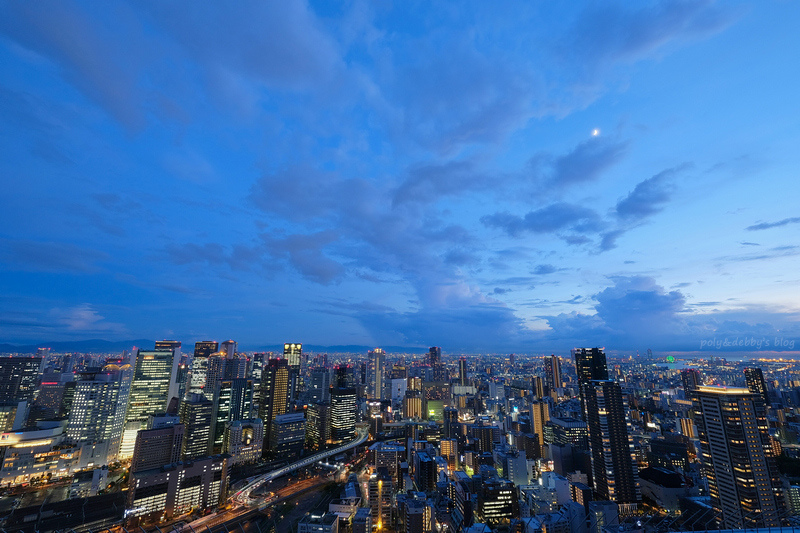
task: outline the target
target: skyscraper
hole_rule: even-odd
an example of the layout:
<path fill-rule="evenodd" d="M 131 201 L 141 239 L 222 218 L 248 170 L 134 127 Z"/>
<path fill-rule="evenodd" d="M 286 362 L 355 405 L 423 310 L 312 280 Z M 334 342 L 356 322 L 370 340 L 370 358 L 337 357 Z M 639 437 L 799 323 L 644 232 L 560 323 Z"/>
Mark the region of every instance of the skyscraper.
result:
<path fill-rule="evenodd" d="M 690 368 L 681 371 L 681 375 L 685 396 L 686 399 L 691 399 L 694 391 L 701 385 L 703 385 L 703 379 L 698 369 Z"/>
<path fill-rule="evenodd" d="M 562 387 L 561 368 L 561 362 L 559 357 L 553 354 L 548 358 L 545 359 L 545 378 L 548 389 L 551 393 L 555 390 Z"/>
<path fill-rule="evenodd" d="M 284 359 L 288 360 L 289 380 L 288 393 L 290 402 L 296 401 L 299 390 L 299 385 L 302 357 L 302 344 L 298 343 L 284 343 Z"/>
<path fill-rule="evenodd" d="M 235 379 L 226 379 L 218 381 L 215 390 L 212 419 L 212 453 L 219 453 L 223 451 L 224 436 L 226 424 L 232 422 L 251 418 L 252 414 L 253 383 L 251 379 L 237 378 Z"/>
<path fill-rule="evenodd" d="M 542 457 L 543 455 L 544 436 L 545 424 L 550 420 L 549 407 L 549 403 L 546 401 L 532 401 L 530 410 L 531 422 L 531 431 L 538 436 L 538 440 L 540 444 L 540 453 L 535 457 Z"/>
<path fill-rule="evenodd" d="M 592 380 L 608 380 L 608 374 L 606 360 L 606 356 L 603 348 L 574 348 L 572 351 L 576 364 L 576 369 L 581 405 L 581 411 L 585 420 L 587 420 L 586 413 L 585 393 L 584 388 L 589 385 Z"/>
<path fill-rule="evenodd" d="M 263 369 L 259 402 L 260 416 L 264 425 L 264 456 L 268 453 L 271 440 L 271 433 L 272 423 L 275 417 L 285 414 L 288 408 L 289 378 L 289 370 L 287 358 L 269 359 Z"/>
<path fill-rule="evenodd" d="M 704 474 L 707 476 L 712 505 L 717 513 L 719 527 L 725 529 L 776 527 L 781 525 L 780 516 L 786 511 L 781 482 L 769 437 L 763 397 L 744 388 L 734 388 L 699 386 L 695 392 L 695 419 L 698 430 Z"/>
<path fill-rule="evenodd" d="M 378 347 L 368 353 L 370 363 L 368 377 L 369 381 L 368 386 L 369 398 L 382 399 L 383 395 L 383 385 L 385 358 L 385 351 Z"/>
<path fill-rule="evenodd" d="M 357 406 L 356 392 L 355 388 L 342 388 L 338 387 L 331 390 L 330 405 L 331 429 L 331 441 L 334 443 L 344 443 L 354 438 Z"/>
<path fill-rule="evenodd" d="M 181 402 L 179 413 L 180 422 L 185 426 L 185 437 L 182 443 L 181 456 L 183 460 L 189 460 L 200 457 L 211 455 L 211 432 L 214 404 L 201 393 L 189 393 Z"/>
<path fill-rule="evenodd" d="M 768 392 L 762 369 L 760 368 L 745 368 L 744 371 L 747 387 L 752 392 L 762 396 L 765 406 L 769 406 L 771 403 L 769 399 Z"/>
<path fill-rule="evenodd" d="M 210 356 L 218 351 L 219 345 L 216 341 L 201 341 L 195 343 L 195 348 L 191 366 L 188 388 L 188 392 L 194 393 L 203 392 L 206 383 L 208 359 Z"/>
<path fill-rule="evenodd" d="M 610 500 L 616 502 L 623 512 L 636 510 L 641 500 L 637 463 L 635 458 L 633 442 L 630 436 L 626 416 L 627 411 L 620 384 L 612 380 L 592 380 L 584 386 L 594 489 L 599 500 Z"/>
<path fill-rule="evenodd" d="M 467 365 L 466 358 L 462 356 L 459 359 L 459 385 L 464 386 L 468 385 L 467 372 Z"/>
<path fill-rule="evenodd" d="M 107 443 L 107 460 L 112 460 L 117 457 L 123 432 L 126 411 L 131 387 L 131 371 L 130 366 L 107 365 L 103 370 L 79 373 L 74 390 L 74 396 L 66 430 L 67 437 L 74 443 Z"/>
<path fill-rule="evenodd" d="M 42 357 L 1 357 L 0 362 L 0 402 L 26 401 L 29 407 L 31 403 L 38 384 L 39 374 L 43 361 Z"/>
<path fill-rule="evenodd" d="M 123 458 L 132 456 L 137 431 L 145 426 L 149 415 L 166 411 L 171 399 L 177 396 L 178 392 L 177 372 L 180 356 L 180 347 L 158 349 L 152 351 L 138 350 L 130 392 L 130 398 L 126 418 L 124 435 L 121 454 Z M 176 341 L 160 341 L 172 343 Z"/>
<path fill-rule="evenodd" d="M 441 347 L 429 347 L 429 355 L 428 353 L 429 360 L 429 365 L 433 368 L 437 364 L 441 362 Z"/>

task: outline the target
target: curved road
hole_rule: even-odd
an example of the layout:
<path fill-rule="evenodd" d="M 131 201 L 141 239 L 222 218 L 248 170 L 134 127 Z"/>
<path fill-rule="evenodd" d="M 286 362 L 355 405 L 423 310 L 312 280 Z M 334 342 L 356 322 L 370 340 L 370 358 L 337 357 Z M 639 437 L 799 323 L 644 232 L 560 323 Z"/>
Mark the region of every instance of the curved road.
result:
<path fill-rule="evenodd" d="M 257 476 L 247 479 L 248 483 L 241 489 L 234 494 L 233 500 L 240 504 L 245 504 L 248 502 L 250 493 L 264 483 L 280 477 L 293 471 L 310 465 L 328 457 L 333 456 L 362 444 L 367 441 L 369 437 L 368 430 L 365 426 L 356 429 L 358 437 L 352 441 L 344 445 L 334 449 L 323 451 L 276 470 Z"/>

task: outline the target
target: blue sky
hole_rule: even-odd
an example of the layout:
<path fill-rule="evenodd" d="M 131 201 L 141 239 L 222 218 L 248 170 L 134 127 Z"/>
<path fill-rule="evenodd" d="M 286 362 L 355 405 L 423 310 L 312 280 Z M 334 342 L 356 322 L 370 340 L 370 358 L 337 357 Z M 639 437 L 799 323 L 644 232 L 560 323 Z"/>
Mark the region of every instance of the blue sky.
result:
<path fill-rule="evenodd" d="M 800 65 L 800 6 L 793 2 L 355 2 L 239 2 L 234 10 L 212 3 L 162 2 L 6 2 L 0 19 L 0 172 L 5 193 L 0 218 L 0 342 L 28 342 L 96 338 L 236 339 L 247 347 L 298 339 L 309 344 L 440 345 L 447 351 L 562 351 L 576 345 L 602 345 L 612 350 L 699 351 L 705 339 L 800 339 L 799 271 Z"/>

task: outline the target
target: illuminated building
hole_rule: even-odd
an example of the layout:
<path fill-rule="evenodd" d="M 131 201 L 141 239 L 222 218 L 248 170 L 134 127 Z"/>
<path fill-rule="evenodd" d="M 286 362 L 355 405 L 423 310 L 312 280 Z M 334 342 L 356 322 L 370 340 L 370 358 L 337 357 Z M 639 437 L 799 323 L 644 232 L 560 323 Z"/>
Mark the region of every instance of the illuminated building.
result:
<path fill-rule="evenodd" d="M 195 343 L 195 347 L 194 354 L 191 365 L 190 375 L 188 388 L 188 392 L 195 393 L 202 393 L 206 383 L 208 359 L 211 355 L 217 352 L 219 348 L 219 344 L 215 341 L 201 341 Z"/>
<path fill-rule="evenodd" d="M 584 385 L 594 490 L 599 499 L 614 501 L 619 505 L 621 511 L 635 511 L 641 502 L 637 462 L 634 456 L 634 447 L 629 431 L 626 415 L 627 411 L 620 384 L 612 380 L 593 380 Z"/>
<path fill-rule="evenodd" d="M 224 504 L 227 495 L 228 477 L 228 455 L 218 455 L 201 458 L 188 462 L 179 462 L 153 469 L 132 473 L 130 477 L 127 506 L 125 517 L 128 525 L 135 526 L 143 519 L 155 521 L 162 518 L 168 520 L 198 508 L 204 509 Z"/>
<path fill-rule="evenodd" d="M 754 393 L 762 396 L 765 406 L 771 405 L 768 394 L 768 391 L 762 369 L 758 368 L 745 368 L 744 371 L 747 388 Z"/>
<path fill-rule="evenodd" d="M 602 348 L 575 348 L 572 351 L 576 364 L 576 369 L 579 392 L 581 403 L 581 410 L 584 420 L 587 420 L 586 413 L 585 397 L 586 395 L 584 388 L 588 386 L 592 380 L 608 380 L 608 374 L 605 354 Z"/>
<path fill-rule="evenodd" d="M 340 388 L 338 387 L 331 390 L 330 412 L 331 414 L 331 442 L 337 444 L 346 442 L 354 438 L 355 434 L 355 429 L 357 405 L 357 400 L 355 388 Z"/>
<path fill-rule="evenodd" d="M 253 382 L 249 379 L 238 378 L 221 380 L 216 383 L 215 387 L 212 418 L 212 453 L 218 453 L 222 451 L 226 424 L 238 420 L 249 419 L 252 415 Z"/>
<path fill-rule="evenodd" d="M 544 442 L 545 425 L 550 420 L 549 407 L 549 403 L 546 401 L 533 401 L 530 408 L 531 426 L 532 432 L 538 435 L 539 442 L 543 444 Z M 543 453 L 541 451 L 538 457 L 542 457 Z"/>
<path fill-rule="evenodd" d="M 185 427 L 185 435 L 182 445 L 182 459 L 186 460 L 211 455 L 211 430 L 214 406 L 212 402 L 201 393 L 190 393 L 182 400 L 179 410 L 180 421 Z"/>
<path fill-rule="evenodd" d="M 131 370 L 129 365 L 120 366 L 108 365 L 99 371 L 79 373 L 75 386 L 74 397 L 66 430 L 67 438 L 73 443 L 105 443 L 107 447 L 107 460 L 111 461 L 117 457 L 123 432 L 125 413 L 131 389 Z"/>
<path fill-rule="evenodd" d="M 289 398 L 292 402 L 297 399 L 298 389 L 298 384 L 300 377 L 302 362 L 302 344 L 298 343 L 284 343 L 284 359 L 288 360 L 289 378 Z"/>
<path fill-rule="evenodd" d="M 561 367 L 561 361 L 559 357 L 554 355 L 552 355 L 545 359 L 545 378 L 548 389 L 551 393 L 557 389 L 562 388 Z"/>
<path fill-rule="evenodd" d="M 515 488 L 511 481 L 494 478 L 492 479 L 483 480 L 478 491 L 478 499 L 477 514 L 478 520 L 491 526 L 508 521 L 519 516 L 519 511 L 517 497 Z"/>
<path fill-rule="evenodd" d="M 466 358 L 462 356 L 459 359 L 459 385 L 464 386 L 468 386 L 467 369 L 467 365 Z"/>
<path fill-rule="evenodd" d="M 313 448 L 319 450 L 324 448 L 331 438 L 330 415 L 330 402 L 318 402 L 309 404 L 307 411 L 306 432 L 309 440 Z"/>
<path fill-rule="evenodd" d="M 297 533 L 339 533 L 338 524 L 339 526 L 339 516 L 335 513 L 328 512 L 322 515 L 305 514 L 297 523 Z"/>
<path fill-rule="evenodd" d="M 239 420 L 228 423 L 225 430 L 224 451 L 231 456 L 230 465 L 252 463 L 261 459 L 263 444 L 264 427 L 261 419 L 255 418 L 256 419 Z"/>
<path fill-rule="evenodd" d="M 419 490 L 423 492 L 430 492 L 436 490 L 437 474 L 436 462 L 430 456 L 427 452 L 421 451 L 414 452 L 414 481 Z"/>
<path fill-rule="evenodd" d="M 149 424 L 150 428 L 141 430 L 137 433 L 135 446 L 130 468 L 133 473 L 151 469 L 178 462 L 180 458 L 185 429 L 177 417 L 151 417 Z"/>
<path fill-rule="evenodd" d="M 423 416 L 423 400 L 421 391 L 417 390 L 406 390 L 405 396 L 403 399 L 403 417 L 407 419 L 422 418 Z"/>
<path fill-rule="evenodd" d="M 330 398 L 330 369 L 323 367 L 316 367 L 311 369 L 308 390 L 309 403 L 328 402 Z"/>
<path fill-rule="evenodd" d="M 149 414 L 165 412 L 171 399 L 178 396 L 177 372 L 180 356 L 180 346 L 172 349 L 168 348 L 153 350 L 138 350 L 134 370 L 133 378 L 130 389 L 130 396 L 120 457 L 125 458 L 132 456 L 137 431 L 146 425 Z M 160 341 L 170 343 L 175 341 Z"/>
<path fill-rule="evenodd" d="M 382 399 L 384 386 L 383 383 L 384 378 L 385 352 L 378 347 L 368 353 L 369 360 L 368 375 L 368 397 L 375 399 Z"/>
<path fill-rule="evenodd" d="M 29 407 L 32 402 L 37 388 L 39 375 L 43 361 L 42 357 L 0 357 L 0 402 L 26 401 Z"/>
<path fill-rule="evenodd" d="M 699 386 L 695 392 L 695 418 L 699 436 L 703 469 L 708 482 L 712 505 L 717 514 L 719 527 L 723 529 L 742 529 L 774 527 L 781 525 L 780 517 L 785 511 L 785 506 L 782 485 L 769 438 L 763 396 L 744 388 L 734 388 Z"/>
<path fill-rule="evenodd" d="M 272 423 L 275 417 L 285 414 L 288 408 L 289 374 L 288 360 L 280 358 L 269 360 L 263 368 L 259 404 L 259 417 L 263 422 L 265 430 L 263 455 L 267 454 L 270 444 Z"/>
<path fill-rule="evenodd" d="M 270 435 L 271 440 L 270 447 L 277 457 L 284 458 L 294 458 L 299 456 L 303 449 L 305 442 L 305 418 L 302 412 L 290 413 L 278 416 L 273 420 Z"/>
<path fill-rule="evenodd" d="M 702 376 L 698 370 L 693 368 L 685 369 L 680 371 L 684 390 L 685 398 L 691 399 L 693 393 L 699 386 L 703 385 L 703 380 Z"/>
<path fill-rule="evenodd" d="M 379 530 L 385 529 L 391 531 L 392 509 L 393 509 L 392 500 L 394 484 L 391 476 L 386 468 L 379 468 L 376 473 L 371 476 L 368 483 L 368 497 L 372 523 Z"/>
<path fill-rule="evenodd" d="M 434 513 L 430 505 L 425 501 L 414 499 L 408 499 L 405 504 L 405 516 L 404 520 L 405 524 L 405 533 L 430 533 L 434 531 L 433 520 Z"/>

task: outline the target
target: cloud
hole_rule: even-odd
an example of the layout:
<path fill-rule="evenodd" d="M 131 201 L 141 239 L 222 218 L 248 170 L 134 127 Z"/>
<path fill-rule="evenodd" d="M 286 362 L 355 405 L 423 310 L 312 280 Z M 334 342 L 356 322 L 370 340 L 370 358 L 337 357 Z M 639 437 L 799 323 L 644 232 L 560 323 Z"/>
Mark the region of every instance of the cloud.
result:
<path fill-rule="evenodd" d="M 46 242 L 23 240 L 0 239 L 0 259 L 11 269 L 18 269 L 23 271 L 85 273 L 97 273 L 101 268 L 99 264 L 109 259 L 107 253 L 63 242 Z"/>
<path fill-rule="evenodd" d="M 771 228 L 784 226 L 786 225 L 800 223 L 800 217 L 792 217 L 790 218 L 786 218 L 776 222 L 764 222 L 756 224 L 749 226 L 745 229 L 749 231 L 756 231 L 769 229 Z"/>
<path fill-rule="evenodd" d="M 573 231 L 579 233 L 596 233 L 603 227 L 604 223 L 596 212 L 584 206 L 560 202 L 529 212 L 523 217 L 506 213 L 498 213 L 482 217 L 481 222 L 488 227 L 500 228 L 511 236 L 518 236 L 524 232 L 541 233 L 553 233 L 561 231 Z"/>
<path fill-rule="evenodd" d="M 616 204 L 616 215 L 625 220 L 640 220 L 653 215 L 661 211 L 664 205 L 670 201 L 674 187 L 672 180 L 676 174 L 689 165 L 684 165 L 665 170 L 641 182 L 623 199 Z"/>
<path fill-rule="evenodd" d="M 622 159 L 627 152 L 629 144 L 628 142 L 617 142 L 609 138 L 594 137 L 579 144 L 569 153 L 544 163 L 541 157 L 535 159 L 534 163 L 545 167 L 548 174 L 547 185 L 552 188 L 563 189 L 578 184 L 596 180 L 602 173 Z"/>
<path fill-rule="evenodd" d="M 65 332 L 83 335 L 89 335 L 101 333 L 120 334 L 125 333 L 126 330 L 122 324 L 107 321 L 105 317 L 99 314 L 94 305 L 85 303 L 77 306 L 64 309 L 58 308 L 51 309 L 50 313 L 51 319 L 61 326 Z"/>
<path fill-rule="evenodd" d="M 407 202 L 430 203 L 436 202 L 443 196 L 461 194 L 470 190 L 486 188 L 496 183 L 482 173 L 476 171 L 472 162 L 468 161 L 450 161 L 443 164 L 432 164 L 415 167 L 409 170 L 407 178 L 402 181 L 395 191 L 392 200 L 395 205 Z"/>
<path fill-rule="evenodd" d="M 281 238 L 277 238 L 266 235 L 262 236 L 268 252 L 274 257 L 286 257 L 291 265 L 305 278 L 324 285 L 340 280 L 345 272 L 344 267 L 338 262 L 330 258 L 323 252 L 324 248 L 338 239 L 337 233 L 330 231 L 323 231 L 312 234 L 304 235 L 296 234 Z"/>
<path fill-rule="evenodd" d="M 545 275 L 553 273 L 559 270 L 555 266 L 548 264 L 540 264 L 535 267 L 532 274 L 539 275 Z"/>
<path fill-rule="evenodd" d="M 618 61 L 637 61 L 671 42 L 677 42 L 709 36 L 723 29 L 734 21 L 737 15 L 734 11 L 709 0 L 701 1 L 669 0 L 646 5 L 637 5 L 637 9 L 629 9 L 630 5 L 623 3 L 605 3 L 601 6 L 592 4 L 580 14 L 573 29 L 565 37 L 561 49 L 564 54 L 585 65 L 594 68 Z"/>

